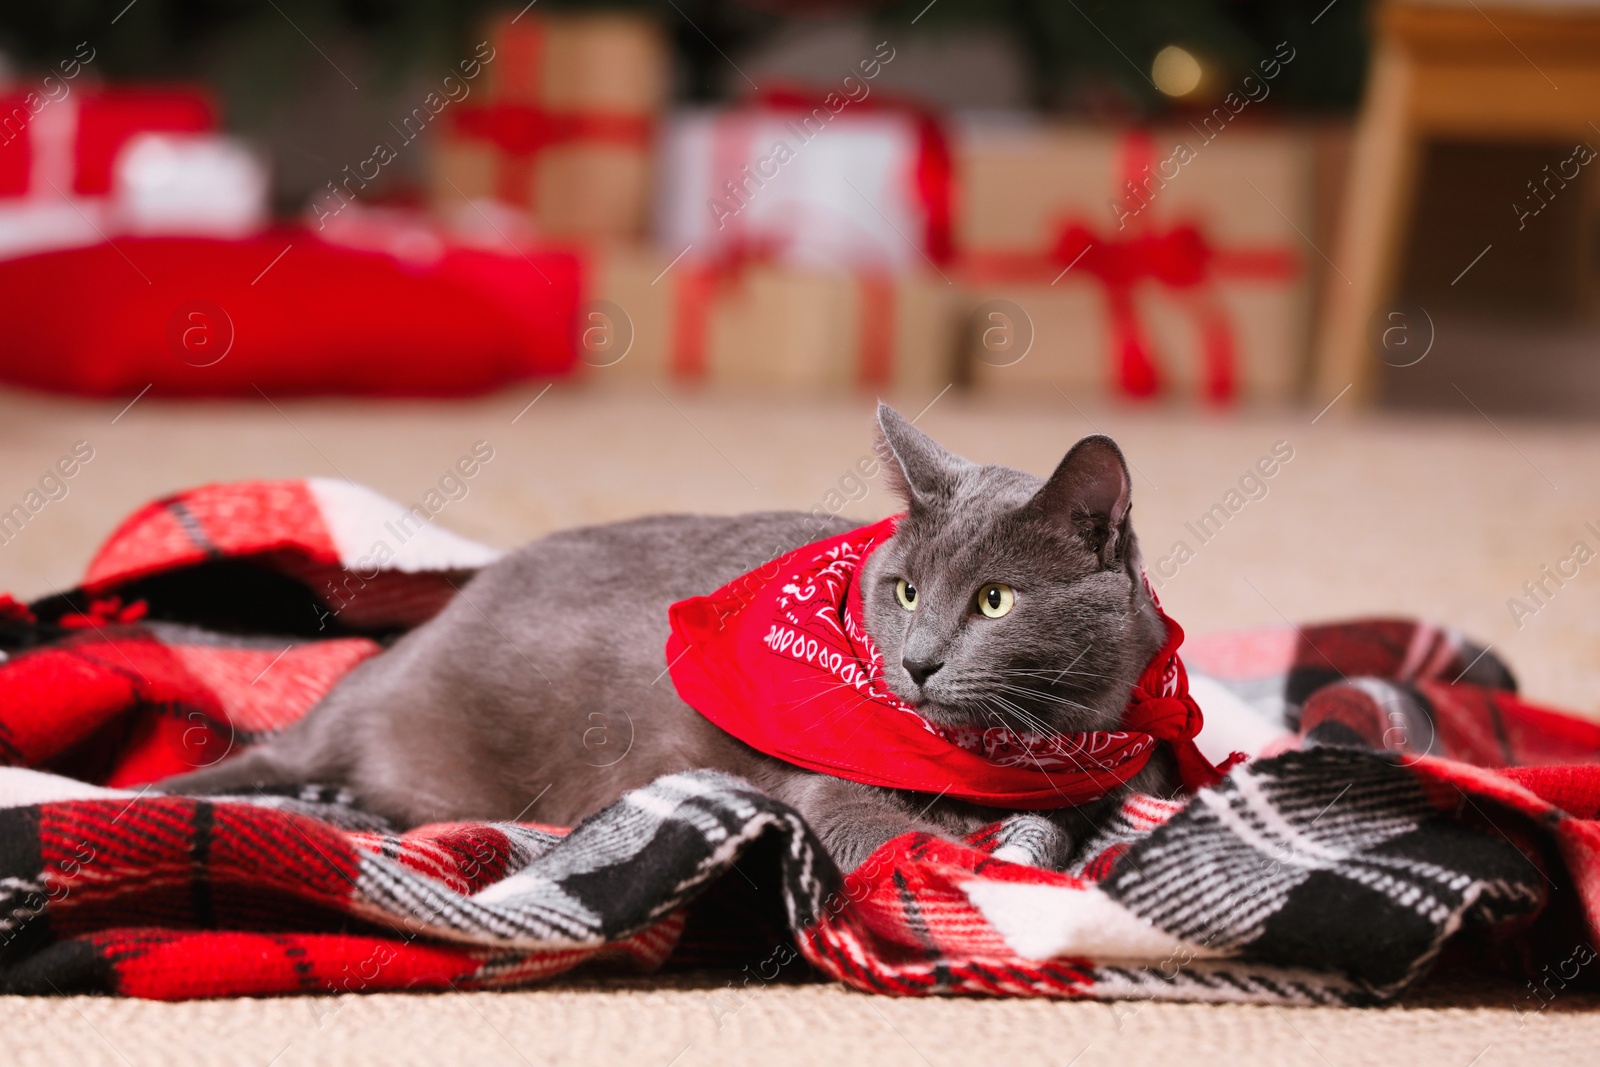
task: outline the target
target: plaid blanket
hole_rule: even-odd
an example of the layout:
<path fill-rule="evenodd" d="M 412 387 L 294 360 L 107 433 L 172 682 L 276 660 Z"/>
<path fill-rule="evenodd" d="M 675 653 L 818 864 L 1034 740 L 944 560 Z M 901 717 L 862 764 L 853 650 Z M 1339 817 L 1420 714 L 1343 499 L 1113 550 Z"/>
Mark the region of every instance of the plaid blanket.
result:
<path fill-rule="evenodd" d="M 311 480 L 208 486 L 148 505 L 112 534 L 75 590 L 30 604 L 0 601 L 0 993 L 96 991 L 155 998 L 517 986 L 577 967 L 730 967 L 728 1011 L 747 987 L 817 973 L 871 992 L 1357 1004 L 1397 996 L 1444 954 L 1561 984 L 1588 980 L 1599 898 L 1600 727 L 1522 702 L 1500 661 L 1451 631 L 1394 619 L 1193 638 L 1186 652 L 1211 754 L 1246 747 L 1259 757 L 1183 803 L 1131 796 L 1061 873 L 1037 867 L 1038 816 L 1009 817 L 960 844 L 908 833 L 842 876 L 797 814 L 739 779 L 708 771 L 670 775 L 569 829 L 523 822 L 430 825 L 399 834 L 322 786 L 209 800 L 159 795 L 150 782 L 222 759 L 301 716 L 344 672 L 432 614 L 494 553 L 345 482 Z"/>

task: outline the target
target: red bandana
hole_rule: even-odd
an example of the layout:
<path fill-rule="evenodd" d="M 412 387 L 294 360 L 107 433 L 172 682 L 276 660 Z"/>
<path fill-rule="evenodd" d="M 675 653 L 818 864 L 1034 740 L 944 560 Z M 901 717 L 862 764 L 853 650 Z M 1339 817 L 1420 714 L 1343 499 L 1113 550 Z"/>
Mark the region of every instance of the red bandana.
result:
<path fill-rule="evenodd" d="M 1119 730 L 1064 734 L 1024 733 L 1001 727 L 946 728 L 930 723 L 891 692 L 884 678 L 882 657 L 865 630 L 859 576 L 867 555 L 894 533 L 894 517 L 794 550 L 712 593 L 673 604 L 666 653 L 678 695 L 715 724 L 763 753 L 805 768 L 872 785 L 937 794 L 1001 808 L 1046 810 L 1098 801 L 1140 771 L 1160 742 L 1172 746 L 1184 787 L 1192 790 L 1216 782 L 1234 760 L 1215 768 L 1194 745 L 1203 720 L 1177 653 L 1183 630 L 1162 612 L 1168 639 L 1135 684 Z"/>

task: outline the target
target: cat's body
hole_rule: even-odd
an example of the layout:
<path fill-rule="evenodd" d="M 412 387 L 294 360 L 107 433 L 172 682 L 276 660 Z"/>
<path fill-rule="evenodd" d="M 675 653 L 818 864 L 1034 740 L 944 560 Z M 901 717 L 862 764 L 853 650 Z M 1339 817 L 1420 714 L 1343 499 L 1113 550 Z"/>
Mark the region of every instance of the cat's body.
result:
<path fill-rule="evenodd" d="M 679 699 L 666 668 L 669 605 L 711 591 L 790 549 L 850 529 L 858 523 L 791 513 L 762 513 L 735 517 L 658 516 L 558 533 L 532 543 L 479 573 L 437 617 L 350 673 L 301 722 L 235 760 L 171 781 L 166 788 L 197 793 L 303 781 L 346 786 L 362 806 L 403 826 L 441 820 L 522 818 L 567 825 L 664 774 L 707 766 L 738 774 L 801 811 L 845 870 L 890 838 L 913 828 L 957 837 L 1005 814 L 979 805 L 864 785 L 805 770 L 757 752 L 718 728 Z M 1112 494 L 1109 524 L 1071 518 L 1083 486 L 1064 486 L 1005 468 L 972 466 L 945 454 L 891 412 L 881 414 L 893 473 L 911 508 L 894 537 L 870 556 L 863 578 L 867 628 L 884 653 L 889 684 L 933 721 L 1081 729 L 1115 726 L 1134 678 L 1160 642 L 1161 631 L 1138 576 L 1137 552 L 1126 519 L 1126 472 L 1108 439 L 1123 486 Z M 979 580 L 1015 584 L 1025 627 L 958 610 Z M 1058 861 L 1098 814 L 1094 805 L 1052 813 Z M 896 600 L 895 583 L 909 572 L 921 587 L 920 616 Z M 1162 792 L 1169 777 L 1167 762 L 1158 759 L 1133 784 Z M 1029 507 L 1053 487 L 1073 497 L 1052 508 Z M 1059 544 L 1040 546 L 1048 524 L 1062 521 Z"/>

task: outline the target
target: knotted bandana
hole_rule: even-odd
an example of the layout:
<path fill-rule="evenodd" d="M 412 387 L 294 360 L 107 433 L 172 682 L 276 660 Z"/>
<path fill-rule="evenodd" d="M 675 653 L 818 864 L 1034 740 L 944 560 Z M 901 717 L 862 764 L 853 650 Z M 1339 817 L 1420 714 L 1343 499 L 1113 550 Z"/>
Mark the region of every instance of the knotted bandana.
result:
<path fill-rule="evenodd" d="M 1003 726 L 951 728 L 931 723 L 891 692 L 884 677 L 882 657 L 864 627 L 860 575 L 868 554 L 892 535 L 896 519 L 890 518 L 792 551 L 706 595 L 672 604 L 666 653 L 671 676 L 682 699 L 719 727 L 765 754 L 808 769 L 872 785 L 929 793 L 1009 809 L 1050 809 L 1085 804 L 1104 797 L 1142 770 L 1159 744 L 1171 746 L 1183 785 L 1191 790 L 1215 783 L 1234 760 L 1216 768 L 1199 751 L 1194 742 L 1203 722 L 1177 651 L 1184 635 L 1180 627 L 1157 607 L 1166 628 L 1166 641 L 1136 681 L 1118 730 L 1052 734 L 1017 731 Z"/>

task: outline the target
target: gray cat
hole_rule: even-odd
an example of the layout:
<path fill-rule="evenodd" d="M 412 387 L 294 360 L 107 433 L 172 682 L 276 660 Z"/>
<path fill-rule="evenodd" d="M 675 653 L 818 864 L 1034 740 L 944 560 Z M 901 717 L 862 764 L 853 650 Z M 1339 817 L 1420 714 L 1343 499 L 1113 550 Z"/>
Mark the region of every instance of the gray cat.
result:
<path fill-rule="evenodd" d="M 532 543 L 479 573 L 439 615 L 352 671 L 300 722 L 239 758 L 165 782 L 168 791 L 203 794 L 310 781 L 349 788 L 360 805 L 404 827 L 439 820 L 534 820 L 569 825 L 662 774 L 711 767 L 740 775 L 799 810 L 843 869 L 851 870 L 884 841 L 914 829 L 954 839 L 1006 814 L 976 804 L 865 785 L 806 770 L 762 754 L 722 731 L 679 699 L 665 666 L 669 604 L 712 591 L 778 554 L 859 525 L 843 519 L 772 511 L 736 517 L 668 515 L 561 532 Z M 954 457 L 888 407 L 880 404 L 878 446 L 887 475 L 908 510 L 893 536 L 868 556 L 862 579 L 866 626 L 884 658 L 887 683 L 933 723 L 1074 731 L 1116 727 L 1135 679 L 1163 642 L 1164 630 L 1146 590 L 1130 518 L 1130 478 L 1121 451 L 1107 436 L 1087 436 L 1072 448 L 1049 479 Z M 1093 805 L 1047 813 L 1038 823 L 1049 863 L 1063 865 L 1074 843 L 1115 804 L 1114 796 Z M 1175 777 L 1164 747 L 1129 787 L 1166 795 Z M 980 612 L 979 592 L 1009 608 L 997 619 Z"/>

